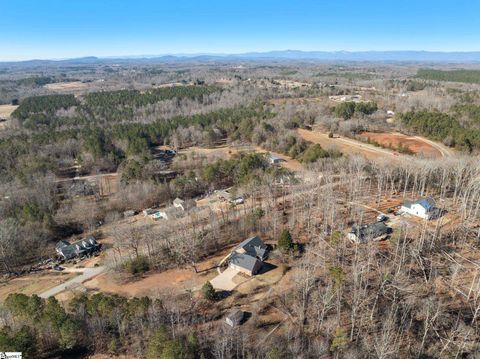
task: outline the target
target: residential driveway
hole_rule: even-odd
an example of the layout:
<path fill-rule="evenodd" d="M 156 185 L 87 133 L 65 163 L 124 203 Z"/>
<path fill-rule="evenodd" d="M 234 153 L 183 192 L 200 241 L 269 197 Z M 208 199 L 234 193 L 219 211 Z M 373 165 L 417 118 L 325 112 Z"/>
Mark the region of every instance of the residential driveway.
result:
<path fill-rule="evenodd" d="M 234 289 L 237 285 L 238 284 L 234 283 L 233 279 L 238 273 L 238 271 L 229 267 L 228 268 L 210 281 L 213 287 L 217 290 L 221 290 L 230 291 Z"/>
<path fill-rule="evenodd" d="M 107 268 L 104 266 L 98 266 L 100 267 L 84 268 L 82 273 L 75 277 L 63 283 L 44 292 L 39 295 L 42 298 L 47 298 L 51 296 L 54 296 L 67 289 L 74 286 L 82 283 L 104 272 Z"/>

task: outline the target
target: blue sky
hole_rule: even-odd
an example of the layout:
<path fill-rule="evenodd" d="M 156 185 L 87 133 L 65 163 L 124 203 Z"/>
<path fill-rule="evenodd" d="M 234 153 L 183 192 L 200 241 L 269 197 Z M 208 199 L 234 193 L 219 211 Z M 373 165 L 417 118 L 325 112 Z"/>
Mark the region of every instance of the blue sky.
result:
<path fill-rule="evenodd" d="M 241 1 L 219 0 L 127 0 L 0 0 L 0 60 L 14 60 L 38 58 L 67 58 L 85 56 L 116 56 L 175 53 L 233 53 L 292 49 L 334 51 L 399 50 L 480 51 L 480 0 L 400 0 L 396 1 L 388 0 L 328 0 L 245 0 Z"/>

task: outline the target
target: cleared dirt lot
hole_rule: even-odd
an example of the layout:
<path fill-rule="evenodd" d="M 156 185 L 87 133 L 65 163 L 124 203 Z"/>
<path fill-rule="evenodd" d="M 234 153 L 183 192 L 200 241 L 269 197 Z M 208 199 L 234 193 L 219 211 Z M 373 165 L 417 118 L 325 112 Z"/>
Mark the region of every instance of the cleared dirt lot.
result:
<path fill-rule="evenodd" d="M 220 254 L 209 258 L 201 263 L 197 264 L 197 274 L 192 267 L 186 268 L 177 268 L 168 270 L 158 273 L 148 273 L 142 276 L 134 276 L 122 273 L 106 272 L 84 283 L 84 286 L 88 289 L 108 293 L 124 295 L 130 297 L 137 296 L 156 296 L 171 291 L 178 293 L 199 289 L 206 282 L 218 275 L 215 266 L 229 251 L 225 251 Z"/>
<path fill-rule="evenodd" d="M 344 137 L 339 137 L 329 138 L 327 134 L 316 130 L 312 131 L 298 128 L 297 132 L 302 138 L 308 141 L 319 144 L 326 149 L 336 149 L 345 154 L 358 154 L 370 159 L 374 159 L 385 158 L 390 160 L 402 158 L 411 160 L 412 156 L 404 155 L 392 150 L 386 149 Z M 426 151 L 425 157 L 428 154 L 436 158 L 441 157 L 450 157 L 455 155 L 453 151 L 442 145 L 418 136 L 412 137 L 398 133 L 386 134 L 365 132 L 365 139 L 369 137 L 387 146 L 391 143 L 394 147 L 396 140 L 398 144 L 402 143 L 407 146 L 411 146 L 413 151 L 420 154 L 422 151 Z"/>
<path fill-rule="evenodd" d="M 6 282 L 0 283 L 0 301 L 4 301 L 7 296 L 11 293 L 22 293 L 27 295 L 38 294 L 48 289 L 56 286 L 75 277 L 76 273 L 55 273 L 49 272 L 47 273 L 39 273 L 13 279 Z"/>
<path fill-rule="evenodd" d="M 10 105 L 0 105 L 0 118 L 9 118 L 11 114 L 18 106 Z"/>
<path fill-rule="evenodd" d="M 433 158 L 446 157 L 452 155 L 451 150 L 444 146 L 422 138 L 417 136 L 410 136 L 400 133 L 383 133 L 365 132 L 359 135 L 361 138 L 373 140 L 385 146 L 391 146 L 395 147 L 404 146 L 416 154 L 420 154 L 428 158 Z"/>
<path fill-rule="evenodd" d="M 0 121 L 0 130 L 4 129 L 8 126 L 9 126 L 10 121 L 9 121 L 11 113 L 19 106 L 9 105 L 0 105 L 0 120 L 7 120 L 5 121 Z"/>
<path fill-rule="evenodd" d="M 88 88 L 88 84 L 80 81 L 75 81 L 71 82 L 62 82 L 47 84 L 44 87 L 50 90 L 55 91 L 65 91 L 72 90 L 70 91 L 78 90 L 82 90 Z"/>
<path fill-rule="evenodd" d="M 327 134 L 317 131 L 310 131 L 303 129 L 298 129 L 297 132 L 302 138 L 308 141 L 319 144 L 326 149 L 335 149 L 345 154 L 355 154 L 362 155 L 369 159 L 387 158 L 391 159 L 397 157 L 405 157 L 401 155 L 395 156 L 393 151 L 391 151 L 346 138 L 337 137 L 333 138 L 329 138 Z"/>

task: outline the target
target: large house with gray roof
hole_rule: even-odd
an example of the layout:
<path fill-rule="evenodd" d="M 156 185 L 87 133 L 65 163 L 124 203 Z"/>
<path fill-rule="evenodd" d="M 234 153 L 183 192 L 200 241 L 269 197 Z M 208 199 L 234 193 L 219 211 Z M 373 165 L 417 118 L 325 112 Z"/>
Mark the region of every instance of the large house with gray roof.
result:
<path fill-rule="evenodd" d="M 59 241 L 56 246 L 56 251 L 59 256 L 66 260 L 91 255 L 100 250 L 102 245 L 96 241 L 96 239 L 92 236 L 91 236 L 84 239 L 70 243 L 70 242 L 63 240 Z"/>
<path fill-rule="evenodd" d="M 259 237 L 255 236 L 245 240 L 236 247 L 231 253 L 228 261 L 230 267 L 241 272 L 251 276 L 257 274 L 263 265 L 263 261 L 267 258 L 268 248 L 265 244 Z"/>

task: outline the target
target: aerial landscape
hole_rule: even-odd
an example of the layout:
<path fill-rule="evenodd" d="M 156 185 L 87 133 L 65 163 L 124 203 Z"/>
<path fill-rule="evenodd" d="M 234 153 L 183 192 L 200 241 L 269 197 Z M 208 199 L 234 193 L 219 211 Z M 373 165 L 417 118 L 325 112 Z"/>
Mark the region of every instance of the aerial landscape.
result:
<path fill-rule="evenodd" d="M 215 1 L 166 3 L 143 0 L 118 4 L 88 0 L 81 4 L 50 0 L 43 2 L 20 1 L 17 8 L 7 8 L 0 29 L 0 279 L 0 358 L 161 358 L 165 359 L 256 358 L 480 358 L 480 47 L 480 29 L 472 25 L 480 6 L 463 0 L 454 4 L 428 1 L 395 6 L 376 1 L 323 4 L 319 2 L 245 2 L 242 6 Z M 403 22 L 416 26 L 416 34 L 398 25 Z M 411 15 L 414 9 L 426 16 Z"/>

